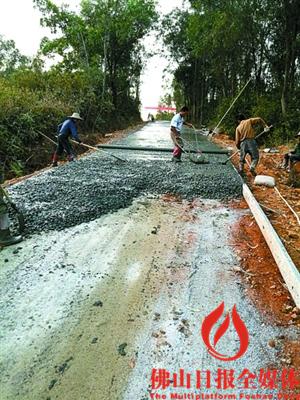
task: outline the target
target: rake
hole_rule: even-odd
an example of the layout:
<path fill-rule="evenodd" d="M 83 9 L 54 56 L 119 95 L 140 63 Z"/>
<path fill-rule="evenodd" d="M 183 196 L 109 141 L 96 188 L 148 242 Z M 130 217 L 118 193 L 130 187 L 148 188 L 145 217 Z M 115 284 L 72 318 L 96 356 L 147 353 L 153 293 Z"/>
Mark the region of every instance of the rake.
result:
<path fill-rule="evenodd" d="M 191 150 L 187 149 L 187 151 L 185 151 L 185 149 L 183 147 L 179 146 L 184 152 L 188 154 L 189 158 L 190 161 L 196 164 L 208 164 L 209 162 L 209 161 L 201 151 L 198 146 L 198 140 L 196 134 L 195 128 L 193 127 L 195 132 L 196 140 L 196 147 L 197 145 L 196 152 L 197 150 L 198 154 L 191 154 Z M 192 146 L 191 143 L 181 137 L 182 141 L 188 145 L 190 147 Z"/>

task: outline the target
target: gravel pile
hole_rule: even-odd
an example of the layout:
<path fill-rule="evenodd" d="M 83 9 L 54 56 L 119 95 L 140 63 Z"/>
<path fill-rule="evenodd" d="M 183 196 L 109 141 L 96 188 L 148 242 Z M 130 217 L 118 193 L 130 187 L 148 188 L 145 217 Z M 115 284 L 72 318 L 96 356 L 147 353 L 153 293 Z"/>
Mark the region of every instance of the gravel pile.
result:
<path fill-rule="evenodd" d="M 186 157 L 183 163 L 176 163 L 169 162 L 169 158 L 161 159 L 135 159 L 133 154 L 127 163 L 122 163 L 98 153 L 94 153 L 75 162 L 66 164 L 15 185 L 9 190 L 15 202 L 24 213 L 26 222 L 26 233 L 31 233 L 50 230 L 59 230 L 98 218 L 102 215 L 130 205 L 134 199 L 141 195 L 148 194 L 159 195 L 169 193 L 178 195 L 185 199 L 190 200 L 196 197 L 224 200 L 239 197 L 241 193 L 241 181 L 230 165 L 220 165 L 221 160 L 226 159 L 221 156 L 210 156 L 210 164 L 204 165 L 192 164 Z M 125 158 L 128 154 L 115 153 Z"/>

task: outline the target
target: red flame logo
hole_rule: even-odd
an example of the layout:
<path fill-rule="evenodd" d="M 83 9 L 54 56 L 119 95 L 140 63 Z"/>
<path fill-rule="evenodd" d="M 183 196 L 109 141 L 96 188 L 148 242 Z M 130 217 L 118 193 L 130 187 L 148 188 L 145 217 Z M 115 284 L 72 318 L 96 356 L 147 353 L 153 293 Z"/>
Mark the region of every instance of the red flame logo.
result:
<path fill-rule="evenodd" d="M 223 302 L 205 318 L 202 325 L 201 332 L 203 340 L 208 349 L 208 352 L 214 357 L 220 360 L 225 361 L 233 361 L 239 358 L 246 352 L 249 345 L 249 334 L 246 326 L 238 313 L 235 304 L 231 313 L 231 319 L 234 327 L 239 337 L 240 345 L 239 349 L 235 355 L 231 356 L 226 355 L 222 354 L 216 350 L 216 346 L 223 335 L 225 334 L 229 327 L 230 323 L 230 316 L 228 312 L 224 320 L 215 332 L 212 345 L 210 340 L 210 336 L 213 328 L 217 323 L 220 319 L 224 312 L 225 306 Z"/>

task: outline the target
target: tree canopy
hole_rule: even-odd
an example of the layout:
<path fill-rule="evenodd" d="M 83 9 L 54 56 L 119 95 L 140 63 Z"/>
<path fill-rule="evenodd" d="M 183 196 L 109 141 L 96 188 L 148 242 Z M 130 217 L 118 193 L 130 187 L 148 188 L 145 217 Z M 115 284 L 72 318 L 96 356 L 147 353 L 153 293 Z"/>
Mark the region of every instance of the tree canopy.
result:
<path fill-rule="evenodd" d="M 5 171 L 21 172 L 28 159 L 28 149 L 31 153 L 41 140 L 38 131 L 48 134 L 56 131 L 57 124 L 70 113 L 77 110 L 84 118 L 83 129 L 88 132 L 101 132 L 125 127 L 140 120 L 140 102 L 139 95 L 140 79 L 145 57 L 142 40 L 155 25 L 158 18 L 153 0 L 83 0 L 78 13 L 73 12 L 66 6 L 59 7 L 50 0 L 33 0 L 35 5 L 42 13 L 41 24 L 49 28 L 56 38 L 46 38 L 42 40 L 39 53 L 31 60 L 21 55 L 13 41 L 6 41 L 0 37 L 0 158 Z M 52 58 L 54 62 L 51 68 L 44 69 L 44 57 Z M 29 164 L 36 157 L 29 157 Z"/>
<path fill-rule="evenodd" d="M 176 10 L 166 17 L 161 25 L 165 43 L 178 63 L 174 72 L 173 93 L 177 103 L 185 102 L 193 111 L 193 117 L 201 123 L 208 123 L 218 119 L 250 77 L 251 84 L 233 111 L 242 110 L 249 115 L 260 113 L 281 127 L 282 132 L 288 129 L 292 135 L 299 126 L 299 101 L 300 68 L 299 64 L 300 48 L 300 3 L 296 0 L 280 0 L 276 2 L 252 0 L 230 0 L 226 1 L 212 0 L 190 0 L 188 11 Z M 231 127 L 232 123 L 227 121 L 227 126 Z"/>

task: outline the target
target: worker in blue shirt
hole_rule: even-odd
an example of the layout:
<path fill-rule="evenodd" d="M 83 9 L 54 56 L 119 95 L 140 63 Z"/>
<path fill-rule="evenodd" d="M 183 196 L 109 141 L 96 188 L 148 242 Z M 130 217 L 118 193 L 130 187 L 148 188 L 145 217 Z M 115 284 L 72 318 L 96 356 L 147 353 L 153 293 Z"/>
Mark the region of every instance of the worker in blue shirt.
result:
<path fill-rule="evenodd" d="M 193 128 L 193 125 L 189 123 L 185 122 L 184 118 L 189 112 L 188 107 L 185 106 L 180 109 L 180 112 L 175 115 L 174 116 L 171 121 L 170 127 L 171 131 L 171 138 L 174 144 L 173 154 L 172 161 L 179 162 L 181 161 L 182 150 L 183 146 L 182 140 L 180 136 L 183 125 L 186 125 L 192 128 Z"/>
<path fill-rule="evenodd" d="M 58 158 L 62 155 L 64 151 L 67 153 L 68 161 L 74 161 L 75 157 L 75 154 L 69 140 L 70 136 L 71 138 L 81 144 L 81 140 L 79 139 L 77 127 L 77 122 L 83 120 L 78 113 L 74 113 L 66 119 L 63 123 L 59 125 L 58 137 L 58 141 L 56 150 L 53 156 L 52 162 L 52 166 L 56 167 L 58 164 Z"/>

